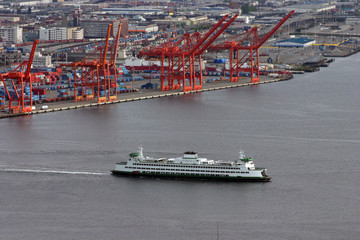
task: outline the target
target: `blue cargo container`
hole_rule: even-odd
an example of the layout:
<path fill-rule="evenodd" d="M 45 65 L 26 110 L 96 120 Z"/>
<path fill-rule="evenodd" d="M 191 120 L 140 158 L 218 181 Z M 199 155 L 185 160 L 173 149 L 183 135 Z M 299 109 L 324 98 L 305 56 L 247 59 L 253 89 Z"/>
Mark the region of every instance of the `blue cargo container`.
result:
<path fill-rule="evenodd" d="M 35 101 L 40 100 L 40 99 L 39 95 L 33 95 L 32 97 L 33 101 Z"/>
<path fill-rule="evenodd" d="M 216 59 L 215 58 L 214 63 L 226 63 L 227 59 Z"/>
<path fill-rule="evenodd" d="M 10 53 L 15 51 L 16 49 L 13 47 L 8 47 L 7 49 L 7 53 Z"/>
<path fill-rule="evenodd" d="M 103 91 L 100 91 L 100 96 L 103 96 L 101 97 L 105 96 L 105 91 L 101 90 Z"/>

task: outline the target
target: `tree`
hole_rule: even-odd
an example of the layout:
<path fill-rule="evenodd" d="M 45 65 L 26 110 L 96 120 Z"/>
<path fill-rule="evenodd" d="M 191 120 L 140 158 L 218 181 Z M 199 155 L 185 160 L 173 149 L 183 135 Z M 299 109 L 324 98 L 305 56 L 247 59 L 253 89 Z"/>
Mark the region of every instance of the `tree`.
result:
<path fill-rule="evenodd" d="M 242 6 L 241 9 L 243 14 L 248 14 L 250 12 L 249 8 L 249 4 L 246 4 Z"/>
<path fill-rule="evenodd" d="M 241 9 L 243 14 L 248 14 L 249 12 L 253 12 L 257 10 L 256 8 L 257 7 L 252 5 L 246 4 L 242 6 Z"/>

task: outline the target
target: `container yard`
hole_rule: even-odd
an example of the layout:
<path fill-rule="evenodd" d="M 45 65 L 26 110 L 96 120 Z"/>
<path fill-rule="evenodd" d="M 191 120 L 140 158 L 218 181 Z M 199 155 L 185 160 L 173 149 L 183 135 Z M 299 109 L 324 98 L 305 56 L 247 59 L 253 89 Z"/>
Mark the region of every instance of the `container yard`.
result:
<path fill-rule="evenodd" d="M 206 32 L 187 33 L 175 39 L 171 39 L 160 45 L 142 49 L 137 56 L 147 59 L 154 58 L 161 62 L 158 67 L 145 69 L 128 66 L 119 67 L 116 63 L 120 43 L 121 23 L 119 27 L 115 39 L 110 42 L 110 34 L 114 25 L 109 24 L 105 41 L 97 43 L 94 51 L 80 61 L 61 64 L 54 68 L 41 68 L 31 69 L 38 41 L 34 41 L 29 59 L 10 72 L 1 74 L 2 86 L 0 91 L 2 112 L 1 117 L 8 117 L 59 110 L 136 100 L 164 96 L 168 96 L 240 86 L 259 83 L 260 67 L 258 53 L 261 46 L 294 12 L 293 10 L 259 41 L 257 37 L 257 28 L 251 28 L 238 45 L 234 46 L 233 40 L 225 42 L 225 46 L 213 45 L 218 37 L 234 22 L 238 15 L 230 17 L 227 15 Z M 227 49 L 231 54 L 236 50 L 237 60 L 233 62 L 234 57 L 230 55 L 230 66 L 219 71 L 215 68 L 202 68 L 201 55 L 211 47 L 215 49 Z M 255 39 L 250 46 L 243 46 L 241 42 L 250 39 Z M 213 63 L 218 64 L 226 63 L 226 59 L 215 59 Z M 243 55 L 240 59 L 240 51 L 244 51 Z M 133 37 L 130 42 L 138 41 Z M 205 83 L 211 86 L 203 87 Z"/>
<path fill-rule="evenodd" d="M 108 26 L 106 38 L 98 41 L 76 40 L 56 43 L 34 41 L 28 58 L 12 70 L 2 71 L 0 85 L 0 118 L 49 112 L 153 98 L 187 94 L 197 92 L 267 83 L 291 79 L 292 75 L 317 70 L 334 60 L 323 57 L 347 56 L 355 53 L 359 50 L 356 39 L 342 37 L 335 34 L 330 36 L 333 43 L 328 43 L 329 34 L 326 33 L 325 28 L 321 28 L 322 34 L 315 35 L 314 29 L 299 37 L 292 36 L 274 44 L 273 36 L 290 18 L 295 11 L 291 11 L 273 27 L 260 32 L 257 27 L 249 27 L 239 35 L 230 35 L 225 33 L 227 28 L 237 19 L 238 13 L 232 16 L 226 15 L 208 29 L 200 32 L 185 32 L 181 29 L 174 29 L 163 32 L 143 33 L 121 37 L 121 23 L 115 37 L 111 38 L 110 33 L 115 31 L 111 22 Z M 46 45 L 46 50 L 57 62 L 54 67 L 31 67 L 38 44 Z M 276 44 L 304 44 L 311 41 L 311 46 L 304 51 L 305 47 L 280 47 Z M 132 55 L 118 59 L 120 49 L 130 49 Z M 289 22 L 287 29 L 293 24 Z"/>

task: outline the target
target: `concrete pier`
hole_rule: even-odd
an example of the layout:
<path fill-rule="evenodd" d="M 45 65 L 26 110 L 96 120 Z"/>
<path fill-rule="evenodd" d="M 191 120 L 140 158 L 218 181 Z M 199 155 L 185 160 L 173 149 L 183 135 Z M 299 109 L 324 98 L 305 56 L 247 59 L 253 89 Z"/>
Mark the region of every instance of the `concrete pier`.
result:
<path fill-rule="evenodd" d="M 95 100 L 75 102 L 71 100 L 52 103 L 40 104 L 36 105 L 36 107 L 41 107 L 41 105 L 46 105 L 49 107 L 46 109 L 33 110 L 32 112 L 15 114 L 0 113 L 0 118 L 6 118 L 20 116 L 37 114 L 46 113 L 69 110 L 83 108 L 112 104 L 144 100 L 163 97 L 178 96 L 189 94 L 211 91 L 233 88 L 249 86 L 270 83 L 277 82 L 290 79 L 293 76 L 288 76 L 288 78 L 276 78 L 262 77 L 258 83 L 251 83 L 251 80 L 248 78 L 242 79 L 238 82 L 220 81 L 221 82 L 204 83 L 202 90 L 196 90 L 185 92 L 181 90 L 163 91 L 158 90 L 160 89 L 146 90 L 142 90 L 138 92 L 118 94 L 118 98 L 116 101 L 112 101 L 99 103 Z"/>

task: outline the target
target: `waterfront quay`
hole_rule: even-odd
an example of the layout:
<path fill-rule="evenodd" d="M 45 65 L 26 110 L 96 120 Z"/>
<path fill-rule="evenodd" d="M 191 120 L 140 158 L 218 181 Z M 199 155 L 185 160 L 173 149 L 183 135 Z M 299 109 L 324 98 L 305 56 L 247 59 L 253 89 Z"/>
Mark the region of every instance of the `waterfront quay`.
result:
<path fill-rule="evenodd" d="M 241 87 L 252 86 L 261 84 L 277 82 L 291 79 L 293 75 L 289 74 L 279 77 L 275 78 L 267 76 L 261 76 L 259 82 L 251 83 L 251 79 L 247 77 L 246 78 L 242 78 L 237 82 L 230 82 L 227 80 L 223 80 L 207 82 L 205 81 L 202 86 L 203 89 L 184 92 L 182 89 L 167 91 L 162 91 L 159 89 L 141 89 L 132 92 L 119 94 L 117 96 L 117 100 L 113 101 L 103 102 L 99 103 L 95 100 L 81 101 L 76 102 L 73 100 L 69 100 L 65 101 L 44 103 L 35 105 L 35 109 L 31 112 L 26 113 L 12 114 L 5 112 L 0 112 L 0 118 L 8 118 L 20 116 L 54 112 L 60 111 L 77 109 L 82 108 L 95 107 L 112 104 L 143 100 L 158 98 L 163 97 L 179 96 L 187 94 L 192 94 L 210 91 Z M 147 81 L 138 81 L 134 83 L 134 87 L 139 87 Z M 44 106 L 46 106 L 46 109 L 40 109 Z"/>

